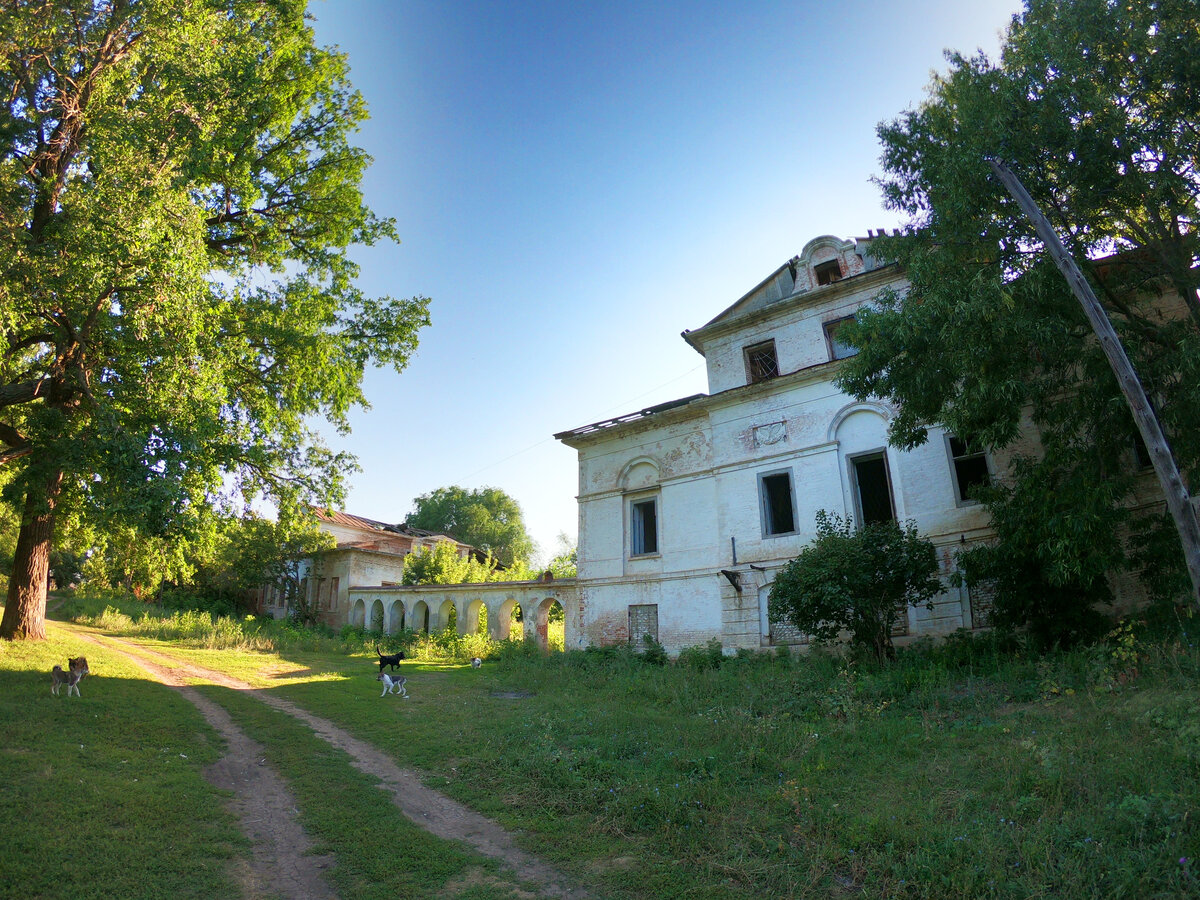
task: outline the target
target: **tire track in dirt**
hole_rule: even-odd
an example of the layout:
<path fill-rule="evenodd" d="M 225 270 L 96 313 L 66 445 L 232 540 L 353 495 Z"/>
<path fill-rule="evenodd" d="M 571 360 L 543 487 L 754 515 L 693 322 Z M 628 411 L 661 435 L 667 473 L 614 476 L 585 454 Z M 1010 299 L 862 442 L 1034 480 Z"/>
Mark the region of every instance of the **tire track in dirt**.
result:
<path fill-rule="evenodd" d="M 386 754 L 322 718 L 289 701 L 269 695 L 239 680 L 112 637 L 88 636 L 101 645 L 111 645 L 165 683 L 180 690 L 228 741 L 228 735 L 205 711 L 205 705 L 217 708 L 230 729 L 242 734 L 225 711 L 182 683 L 185 677 L 197 678 L 236 690 L 248 692 L 267 705 L 301 721 L 333 747 L 349 755 L 356 769 L 378 778 L 404 816 L 436 836 L 465 843 L 475 851 L 497 861 L 521 880 L 539 885 L 539 896 L 583 900 L 591 896 L 579 887 L 572 886 L 564 874 L 547 863 L 517 847 L 511 834 L 498 824 L 424 785 L 415 772 L 401 768 Z M 264 770 L 259 746 L 241 734 L 242 739 L 255 748 L 253 765 Z M 238 772 L 246 775 L 247 757 L 241 754 L 232 765 Z M 323 898 L 333 894 L 305 894 L 296 896 Z M 258 790 L 256 782 L 248 781 L 248 789 Z M 280 851 L 295 857 L 295 849 Z M 157 664 L 142 657 L 159 660 Z"/>
<path fill-rule="evenodd" d="M 309 855 L 313 843 L 298 821 L 296 804 L 282 779 L 266 764 L 264 748 L 241 731 L 226 710 L 187 685 L 184 679 L 197 673 L 169 658 L 137 647 L 136 654 L 114 645 L 132 646 L 125 642 L 76 632 L 81 637 L 118 652 L 190 701 L 226 742 L 227 753 L 204 771 L 206 779 L 215 786 L 233 793 L 226 806 L 237 817 L 242 831 L 252 843 L 252 862 L 238 861 L 233 872 L 248 900 L 279 897 L 290 900 L 337 900 L 337 896 L 325 879 L 323 872 L 335 863 L 331 855 Z M 142 653 L 161 659 L 161 665 L 141 657 Z"/>

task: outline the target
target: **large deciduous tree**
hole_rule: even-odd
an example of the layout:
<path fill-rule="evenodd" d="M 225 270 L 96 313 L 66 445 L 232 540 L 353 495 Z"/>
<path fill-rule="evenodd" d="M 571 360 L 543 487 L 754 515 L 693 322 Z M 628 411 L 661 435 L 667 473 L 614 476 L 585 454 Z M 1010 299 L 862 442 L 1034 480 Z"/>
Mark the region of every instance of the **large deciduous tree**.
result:
<path fill-rule="evenodd" d="M 415 510 L 406 517 L 405 524 L 415 527 L 442 533 L 491 554 L 504 566 L 527 563 L 532 555 L 533 543 L 526 530 L 521 509 L 517 501 L 500 489 L 487 487 L 469 491 L 458 486 L 437 489 L 414 499 Z"/>
<path fill-rule="evenodd" d="M 975 557 L 980 573 L 1022 572 L 1009 597 L 1068 594 L 1084 601 L 1105 596 L 1105 574 L 1133 564 L 1166 593 L 1186 591 L 1182 560 L 1169 518 L 1135 501 L 1139 491 L 1136 431 L 1115 379 L 1075 298 L 1047 255 L 1034 227 L 990 169 L 988 158 L 1001 159 L 1016 171 L 1092 284 L 1142 379 L 1183 473 L 1194 485 L 1200 458 L 1200 237 L 1197 233 L 1200 149 L 1200 12 L 1192 0 L 1116 3 L 1105 0 L 1030 0 L 1005 35 L 1000 60 L 951 53 L 948 73 L 934 78 L 925 103 L 880 126 L 885 173 L 880 180 L 886 205 L 911 217 L 908 226 L 877 249 L 902 264 L 912 285 L 904 294 L 886 294 L 846 335 L 862 352 L 846 363 L 840 384 L 857 395 L 889 398 L 900 406 L 890 434 L 895 445 L 908 448 L 924 442 L 929 425 L 941 424 L 983 446 L 1013 448 L 1027 416 L 1038 429 L 1040 450 L 1015 454 L 1012 476 L 988 496 L 1000 542 Z"/>
<path fill-rule="evenodd" d="M 200 510 L 230 498 L 270 497 L 284 514 L 314 498 L 335 499 L 351 459 L 323 448 L 311 424 L 322 418 L 345 430 L 348 410 L 364 402 L 360 380 L 368 363 L 403 369 L 428 318 L 427 301 L 367 297 L 356 287 L 348 247 L 394 238 L 393 224 L 368 210 L 359 187 L 368 157 L 348 141 L 366 109 L 348 83 L 345 58 L 315 45 L 302 0 L 9 0 L 0 16 L 0 461 L 15 470 L 7 488 L 22 517 L 0 637 L 43 637 L 46 571 L 56 519 L 85 516 L 158 535 L 185 528 Z"/>

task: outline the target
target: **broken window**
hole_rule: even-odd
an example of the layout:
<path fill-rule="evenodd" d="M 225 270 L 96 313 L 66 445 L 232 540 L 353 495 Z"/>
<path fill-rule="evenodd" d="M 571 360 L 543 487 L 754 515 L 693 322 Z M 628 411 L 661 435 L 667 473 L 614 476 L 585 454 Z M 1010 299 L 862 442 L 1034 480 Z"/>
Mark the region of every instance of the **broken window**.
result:
<path fill-rule="evenodd" d="M 859 352 L 857 348 L 840 339 L 837 334 L 845 325 L 853 320 L 854 316 L 847 316 L 825 323 L 824 329 L 830 352 L 830 359 L 835 360 L 842 359 L 855 355 Z"/>
<path fill-rule="evenodd" d="M 761 510 L 764 536 L 768 536 L 795 533 L 796 529 L 790 472 L 783 472 L 763 475 L 759 476 Z"/>
<path fill-rule="evenodd" d="M 886 457 L 883 451 L 854 458 L 851 462 L 857 505 L 859 523 L 864 526 L 872 523 L 892 520 L 896 518 L 893 503 Z"/>
<path fill-rule="evenodd" d="M 657 528 L 657 499 L 651 498 L 632 502 L 630 508 L 630 556 L 636 556 L 654 554 L 658 552 Z"/>
<path fill-rule="evenodd" d="M 842 279 L 842 271 L 838 261 L 834 259 L 814 265 L 813 268 L 814 275 L 819 286 L 831 284 Z"/>
<path fill-rule="evenodd" d="M 746 348 L 745 355 L 749 383 L 755 383 L 776 377 L 779 373 L 778 365 L 774 341 L 772 340 Z"/>
<path fill-rule="evenodd" d="M 953 468 L 956 499 L 959 504 L 978 502 L 977 490 L 990 484 L 991 479 L 986 454 L 982 449 L 978 449 L 969 442 L 956 436 L 947 435 L 947 440 Z"/>

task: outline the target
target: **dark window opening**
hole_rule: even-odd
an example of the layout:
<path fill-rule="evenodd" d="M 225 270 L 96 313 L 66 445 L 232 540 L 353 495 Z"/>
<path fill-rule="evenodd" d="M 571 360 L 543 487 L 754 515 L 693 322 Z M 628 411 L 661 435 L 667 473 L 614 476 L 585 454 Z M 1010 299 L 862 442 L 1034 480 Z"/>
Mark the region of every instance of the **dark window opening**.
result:
<path fill-rule="evenodd" d="M 787 534 L 796 531 L 790 473 L 781 473 L 761 477 L 761 485 L 765 532 L 769 535 Z"/>
<path fill-rule="evenodd" d="M 831 359 L 836 360 L 845 358 L 855 355 L 859 352 L 857 348 L 838 338 L 838 334 L 845 325 L 855 318 L 851 316 L 839 319 L 826 323 L 824 327 L 826 337 L 830 347 Z"/>
<path fill-rule="evenodd" d="M 840 265 L 837 260 L 830 260 L 813 266 L 813 271 L 818 285 L 827 285 L 839 281 L 843 277 Z"/>
<path fill-rule="evenodd" d="M 853 469 L 857 493 L 861 525 L 894 520 L 895 516 L 885 458 L 882 453 L 853 460 Z"/>
<path fill-rule="evenodd" d="M 779 373 L 774 341 L 769 341 L 764 343 L 747 348 L 745 352 L 747 369 L 750 383 L 754 383 L 776 377 Z"/>
<path fill-rule="evenodd" d="M 658 552 L 657 536 L 657 522 L 656 501 L 651 499 L 642 501 L 631 504 L 631 555 L 646 555 Z"/>
<path fill-rule="evenodd" d="M 1149 450 L 1139 432 L 1135 432 L 1133 436 L 1133 446 L 1135 462 L 1139 470 L 1145 470 L 1153 468 L 1153 462 Z"/>
<path fill-rule="evenodd" d="M 954 470 L 955 480 L 959 502 L 977 501 L 977 489 L 990 485 L 990 476 L 985 452 L 975 448 L 961 438 L 950 436 L 949 441 Z"/>

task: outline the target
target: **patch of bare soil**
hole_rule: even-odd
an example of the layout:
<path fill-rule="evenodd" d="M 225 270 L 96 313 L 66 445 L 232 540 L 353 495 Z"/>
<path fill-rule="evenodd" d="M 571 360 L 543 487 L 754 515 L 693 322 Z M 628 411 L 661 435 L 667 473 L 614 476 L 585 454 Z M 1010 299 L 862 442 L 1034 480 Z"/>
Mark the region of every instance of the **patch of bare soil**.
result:
<path fill-rule="evenodd" d="M 223 709 L 183 684 L 190 677 L 249 692 L 273 708 L 301 720 L 330 745 L 350 755 L 354 768 L 378 778 L 404 816 L 438 837 L 461 841 L 476 851 L 501 863 L 521 880 L 536 886 L 537 896 L 582 900 L 590 895 L 569 883 L 560 871 L 516 846 L 512 836 L 496 823 L 422 784 L 416 773 L 400 768 L 389 756 L 325 720 L 284 699 L 255 690 L 246 682 L 139 647 L 133 653 L 114 647 L 193 703 L 229 744 L 229 755 L 209 769 L 210 782 L 235 791 L 234 807 L 248 836 L 255 842 L 255 868 L 259 866 L 259 847 L 267 858 L 260 883 L 246 883 L 249 897 L 263 896 L 257 889 L 263 881 L 279 894 L 295 879 L 315 881 L 298 892 L 281 894 L 287 898 L 334 898 L 319 872 L 333 863 L 331 859 L 304 855 L 311 844 L 296 821 L 295 808 L 278 778 L 265 763 L 260 746 L 243 735 Z M 132 646 L 118 639 L 83 635 L 100 644 Z M 283 834 L 284 820 L 289 820 L 296 831 Z"/>

